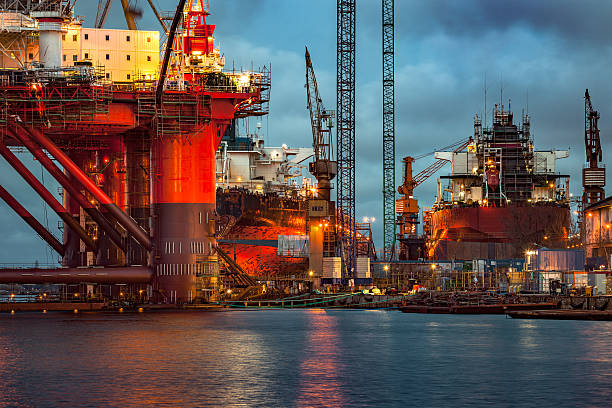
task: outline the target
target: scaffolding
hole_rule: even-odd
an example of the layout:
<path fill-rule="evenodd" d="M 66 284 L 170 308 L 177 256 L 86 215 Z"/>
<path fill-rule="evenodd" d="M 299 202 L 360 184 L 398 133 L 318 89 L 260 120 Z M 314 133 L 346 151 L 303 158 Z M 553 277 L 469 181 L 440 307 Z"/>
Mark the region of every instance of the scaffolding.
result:
<path fill-rule="evenodd" d="M 10 116 L 19 116 L 23 123 L 33 127 L 49 129 L 53 131 L 68 130 L 86 122 L 93 122 L 97 116 L 107 114 L 112 97 L 111 84 L 105 80 L 104 67 L 80 66 L 58 69 L 12 70 L 8 69 L 0 70 L 0 126 L 7 126 Z"/>

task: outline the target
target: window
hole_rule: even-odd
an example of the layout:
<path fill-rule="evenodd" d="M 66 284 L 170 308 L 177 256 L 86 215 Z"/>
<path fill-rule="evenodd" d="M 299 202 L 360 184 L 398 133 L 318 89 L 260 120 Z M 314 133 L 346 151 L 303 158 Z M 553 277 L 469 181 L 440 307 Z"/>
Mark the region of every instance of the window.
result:
<path fill-rule="evenodd" d="M 74 43 L 75 42 L 77 41 L 77 35 L 73 35 L 72 38 Z"/>
<path fill-rule="evenodd" d="M 110 36 L 108 35 L 106 35 L 105 38 L 106 41 L 109 41 L 110 40 Z"/>
<path fill-rule="evenodd" d="M 126 36 L 126 41 L 129 42 L 130 40 L 130 36 L 128 36 L 130 35 Z"/>
<path fill-rule="evenodd" d="M 151 38 L 149 37 L 147 37 L 147 42 L 151 42 Z"/>
<path fill-rule="evenodd" d="M 29 53 L 28 56 L 29 59 L 33 59 L 34 57 L 33 53 Z"/>
<path fill-rule="evenodd" d="M 131 58 L 129 54 L 126 56 L 126 58 L 129 62 Z"/>
<path fill-rule="evenodd" d="M 89 54 L 87 53 L 85 53 L 84 56 L 85 59 L 88 59 L 89 58 Z"/>
<path fill-rule="evenodd" d="M 64 53 L 63 57 L 63 61 L 66 61 L 67 59 L 66 55 Z"/>
<path fill-rule="evenodd" d="M 108 73 L 106 73 L 106 78 L 109 79 L 110 79 L 110 74 Z"/>
<path fill-rule="evenodd" d="M 66 36 L 64 33 L 62 36 L 62 40 L 66 40 Z"/>
<path fill-rule="evenodd" d="M 128 80 L 131 79 L 131 75 L 129 74 L 127 74 L 127 78 Z"/>
<path fill-rule="evenodd" d="M 88 40 L 88 33 L 85 33 L 84 35 L 84 39 L 87 40 Z"/>
<path fill-rule="evenodd" d="M 105 56 L 106 60 L 110 60 L 110 54 L 106 54 Z"/>
<path fill-rule="evenodd" d="M 147 61 L 150 62 L 151 60 L 151 56 L 147 56 Z"/>
<path fill-rule="evenodd" d="M 77 54 L 73 55 L 73 61 L 77 61 L 78 59 L 77 55 L 75 55 Z"/>

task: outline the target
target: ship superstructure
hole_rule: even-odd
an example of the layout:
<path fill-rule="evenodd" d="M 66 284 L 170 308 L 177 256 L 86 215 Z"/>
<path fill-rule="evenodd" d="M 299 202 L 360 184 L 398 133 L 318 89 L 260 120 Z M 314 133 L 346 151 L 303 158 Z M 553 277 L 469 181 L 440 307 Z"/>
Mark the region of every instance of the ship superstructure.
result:
<path fill-rule="evenodd" d="M 522 256 L 526 249 L 533 246 L 566 247 L 570 227 L 569 204 L 569 176 L 558 172 L 556 161 L 569 156 L 569 150 L 540 151 L 535 149 L 530 129 L 530 118 L 526 113 L 522 116 L 520 124 L 515 124 L 513 112 L 501 106 L 494 106 L 492 127 L 484 127 L 479 116 L 475 116 L 473 141 L 464 151 L 436 152 L 436 158 L 451 161 L 451 174 L 440 178 L 436 200 L 432 208 L 424 209 L 424 230 L 427 242 L 427 256 L 434 259 L 453 259 L 510 258 Z"/>

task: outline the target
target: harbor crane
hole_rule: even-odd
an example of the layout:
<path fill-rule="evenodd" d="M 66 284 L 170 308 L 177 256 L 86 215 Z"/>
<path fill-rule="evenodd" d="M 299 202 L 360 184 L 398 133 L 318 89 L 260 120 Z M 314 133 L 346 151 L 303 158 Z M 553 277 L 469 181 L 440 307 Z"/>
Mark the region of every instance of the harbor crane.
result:
<path fill-rule="evenodd" d="M 398 238 L 402 245 L 400 252 L 400 258 L 407 259 L 419 259 L 418 249 L 423 247 L 424 243 L 423 239 L 418 237 L 417 230 L 417 226 L 419 223 L 419 206 L 418 201 L 414 196 L 414 190 L 448 163 L 448 160 L 440 158 L 413 176 L 412 167 L 414 161 L 428 156 L 436 152 L 431 152 L 415 157 L 408 156 L 403 158 L 403 184 L 398 187 L 398 191 L 401 196 L 396 202 L 398 230 Z M 458 152 L 463 150 L 474 140 L 471 138 L 464 139 L 439 150 L 453 149 L 452 152 Z"/>
<path fill-rule="evenodd" d="M 602 200 L 605 196 L 605 168 L 600 166 L 602 159 L 602 150 L 598 125 L 598 120 L 601 118 L 599 112 L 593 109 L 588 89 L 585 90 L 585 141 L 586 163 L 585 168 L 583 168 L 583 208 Z"/>
<path fill-rule="evenodd" d="M 318 198 L 328 201 L 330 200 L 331 184 L 331 180 L 337 175 L 337 163 L 332 160 L 332 132 L 334 117 L 335 115 L 333 110 L 327 110 L 324 106 L 320 95 L 316 78 L 310 55 L 307 46 L 305 51 L 306 71 L 307 106 L 310 116 L 313 138 L 314 160 L 310 163 L 309 170 L 317 180 L 318 184 L 317 193 Z"/>

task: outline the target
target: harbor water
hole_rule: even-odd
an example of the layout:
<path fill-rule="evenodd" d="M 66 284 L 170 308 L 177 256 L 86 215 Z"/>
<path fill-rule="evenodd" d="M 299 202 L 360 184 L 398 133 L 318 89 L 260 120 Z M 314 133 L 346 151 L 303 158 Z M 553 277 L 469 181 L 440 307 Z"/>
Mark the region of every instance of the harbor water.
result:
<path fill-rule="evenodd" d="M 325 406 L 338 407 L 383 406 L 452 407 L 508 406 L 541 407 L 609 406 L 612 399 L 612 322 L 524 320 L 513 320 L 500 316 L 420 315 L 388 310 L 364 311 L 310 309 L 306 310 L 209 311 L 129 313 L 32 313 L 0 314 L 0 407 L 311 407 Z"/>

